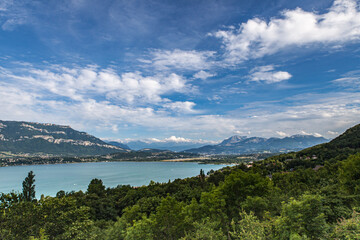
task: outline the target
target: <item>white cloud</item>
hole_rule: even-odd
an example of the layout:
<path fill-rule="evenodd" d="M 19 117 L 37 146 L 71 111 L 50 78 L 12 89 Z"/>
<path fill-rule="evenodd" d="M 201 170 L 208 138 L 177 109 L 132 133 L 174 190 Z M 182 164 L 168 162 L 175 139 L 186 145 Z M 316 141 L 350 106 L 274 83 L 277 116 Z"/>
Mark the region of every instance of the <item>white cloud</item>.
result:
<path fill-rule="evenodd" d="M 360 70 L 354 70 L 356 71 L 351 71 L 343 75 L 343 77 L 333 80 L 332 83 L 344 87 L 348 87 L 354 89 L 354 88 L 357 89 L 360 87 Z"/>
<path fill-rule="evenodd" d="M 222 30 L 217 32 L 213 35 L 222 40 L 226 52 L 225 57 L 229 63 L 237 63 L 249 59 L 258 58 L 275 53 L 283 49 L 296 46 L 300 47 L 313 44 L 320 44 L 338 46 L 346 42 L 357 41 L 360 39 L 360 15 L 358 3 L 354 0 L 336 0 L 327 13 L 319 14 L 315 12 L 308 12 L 298 8 L 291 10 L 286 10 L 282 12 L 282 18 L 272 18 L 269 22 L 256 18 L 248 20 L 246 23 L 242 23 L 238 29 L 233 27 L 228 30 Z"/>
<path fill-rule="evenodd" d="M 122 74 L 121 79 L 122 84 L 120 88 L 116 90 L 111 91 L 108 96 L 117 99 L 124 100 L 129 103 L 133 103 L 137 101 L 149 103 L 161 103 L 168 100 L 161 97 L 164 94 L 168 94 L 176 92 L 181 93 L 188 93 L 194 91 L 194 88 L 181 76 L 173 73 L 168 75 L 160 75 L 145 77 L 140 74 L 141 73 L 135 72 L 137 73 L 128 73 Z"/>
<path fill-rule="evenodd" d="M 314 135 L 311 133 L 309 133 L 303 130 L 301 130 L 300 133 L 302 135 Z"/>
<path fill-rule="evenodd" d="M 170 137 L 162 139 L 154 138 L 149 138 L 139 140 L 142 141 L 146 143 L 182 143 L 201 144 L 216 144 L 220 142 L 218 141 L 207 140 L 199 139 L 193 139 L 181 137 L 174 136 L 170 136 Z M 129 138 L 125 139 L 116 139 L 114 140 L 123 143 L 128 143 L 133 141 L 137 141 L 140 139 L 134 139 Z M 106 140 L 111 140 L 109 139 L 103 139 Z"/>
<path fill-rule="evenodd" d="M 323 135 L 316 132 L 312 134 L 314 135 L 312 136 L 319 137 L 323 137 Z"/>
<path fill-rule="evenodd" d="M 24 6 L 26 3 L 23 1 L 6 0 L 4 1 L 0 1 L 0 21 L 1 29 L 6 31 L 10 31 L 14 29 L 15 27 L 19 25 L 28 24 L 31 20 L 31 15 Z"/>
<path fill-rule="evenodd" d="M 0 92 L 0 98 L 5 98 L 0 103 L 0 119 L 40 121 L 47 121 L 55 123 L 70 124 L 83 130 L 87 128 L 91 130 L 98 128 L 109 129 L 115 132 L 119 130 L 121 126 L 128 124 L 157 128 L 173 122 L 172 128 L 176 123 L 170 115 L 174 113 L 198 113 L 193 109 L 195 103 L 187 101 L 172 101 L 167 97 L 174 92 L 187 94 L 193 90 L 192 86 L 182 77 L 176 74 L 145 76 L 137 72 L 133 73 L 118 74 L 110 69 L 99 69 L 95 67 L 79 68 L 63 68 L 59 66 L 52 66 L 47 69 L 23 68 L 12 71 L 4 68 L 0 68 Z M 166 94 L 167 98 L 162 96 Z"/>
<path fill-rule="evenodd" d="M 221 103 L 220 102 L 222 99 L 223 98 L 218 95 L 214 95 L 210 97 L 207 97 L 208 102 L 209 101 L 213 101 L 217 103 Z"/>
<path fill-rule="evenodd" d="M 147 59 L 140 59 L 141 62 L 146 63 L 151 63 L 156 69 L 161 70 L 175 69 L 182 70 L 198 71 L 200 70 L 209 69 L 213 64 L 211 60 L 214 56 L 215 52 L 211 51 L 196 51 L 194 50 L 188 51 L 176 49 L 171 51 L 169 50 L 154 50 L 151 54 L 151 60 Z"/>
<path fill-rule="evenodd" d="M 275 83 L 290 79 L 292 76 L 290 73 L 282 71 L 274 71 L 274 66 L 272 65 L 268 65 L 266 66 L 256 67 L 250 71 L 250 75 L 248 77 L 250 82 L 251 81 L 255 81 L 260 82 L 258 81 L 263 81 L 266 83 Z"/>
<path fill-rule="evenodd" d="M 211 77 L 216 76 L 216 74 L 213 74 L 202 70 L 198 72 L 195 74 L 194 73 L 194 78 L 196 78 L 204 80 Z"/>
<path fill-rule="evenodd" d="M 207 140 L 199 139 L 191 139 L 182 137 L 170 136 L 169 138 L 165 138 L 162 140 L 160 141 L 164 142 L 168 142 L 183 143 L 192 143 L 209 144 L 216 144 L 220 142 L 216 141 Z"/>
<path fill-rule="evenodd" d="M 303 130 L 302 129 L 299 133 L 299 134 L 304 135 L 306 135 L 318 137 L 322 137 L 324 136 L 316 132 L 312 133 L 309 133 Z"/>
<path fill-rule="evenodd" d="M 165 140 L 163 141 L 170 142 L 193 142 L 193 140 L 184 138 L 182 137 L 171 136 L 171 137 L 163 139 Z"/>
<path fill-rule="evenodd" d="M 127 125 L 131 128 L 144 128 L 153 131 L 165 131 L 176 136 L 181 128 L 182 138 L 192 139 L 194 138 L 223 139 L 231 135 L 240 129 L 244 133 L 251 131 L 251 136 L 271 137 L 282 132 L 291 135 L 298 133 L 300 128 L 309 133 L 318 133 L 326 137 L 334 137 L 336 132 L 340 132 L 357 123 L 360 118 L 360 98 L 359 93 L 332 93 L 320 95 L 302 95 L 293 99 L 294 103 L 292 106 L 271 104 L 271 105 L 262 104 L 263 108 L 245 108 L 222 115 L 207 115 L 203 114 L 187 115 L 182 114 L 176 115 L 171 114 L 172 110 L 166 111 L 162 109 L 158 110 L 150 106 L 130 106 L 118 105 L 110 101 L 88 98 L 81 101 L 66 101 L 62 99 L 50 99 L 42 92 L 35 92 L 30 88 L 23 89 L 15 82 L 11 84 L 0 82 L 0 115 L 0 119 L 48 122 L 70 125 L 76 129 L 93 132 L 97 129 L 102 132 L 107 129 L 111 131 L 122 130 L 122 126 Z M 168 140 L 177 138 L 170 137 Z M 252 118 L 255 115 L 259 117 Z"/>
<path fill-rule="evenodd" d="M 188 93 L 193 92 L 195 88 L 183 77 L 174 73 L 165 75 L 145 76 L 138 72 L 133 72 L 118 74 L 113 69 L 98 69 L 92 66 L 83 68 L 66 68 L 58 66 L 51 66 L 51 69 L 38 69 L 32 68 L 23 70 L 21 74 L 14 74 L 1 68 L 0 75 L 21 82 L 22 85 L 34 91 L 44 91 L 51 95 L 67 97 L 76 101 L 81 101 L 98 96 L 104 97 L 109 100 L 117 101 L 122 104 L 129 104 L 136 105 L 145 103 L 150 104 L 161 104 L 170 100 L 162 97 L 163 94 L 180 93 Z"/>
<path fill-rule="evenodd" d="M 170 109 L 175 112 L 184 113 L 197 113 L 199 112 L 193 109 L 194 108 L 196 104 L 193 102 L 188 101 L 182 102 L 176 101 L 178 102 L 173 102 L 164 104 L 163 107 Z"/>
<path fill-rule="evenodd" d="M 282 137 L 285 137 L 289 135 L 284 132 L 280 131 L 276 131 L 276 135 L 277 134 Z"/>

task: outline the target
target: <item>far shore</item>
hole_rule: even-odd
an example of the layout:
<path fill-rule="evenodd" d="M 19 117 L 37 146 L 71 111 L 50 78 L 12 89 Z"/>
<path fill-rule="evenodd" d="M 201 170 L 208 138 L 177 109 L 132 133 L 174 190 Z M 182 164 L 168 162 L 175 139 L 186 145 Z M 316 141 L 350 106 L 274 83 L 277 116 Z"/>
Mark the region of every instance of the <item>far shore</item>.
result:
<path fill-rule="evenodd" d="M 45 165 L 66 164 L 85 163 L 89 163 L 110 162 L 197 162 L 203 164 L 222 164 L 229 165 L 229 163 L 219 162 L 220 163 L 212 162 L 208 162 L 204 161 L 209 159 L 208 158 L 202 157 L 198 157 L 196 158 L 184 158 L 176 159 L 156 160 L 106 160 L 86 161 L 66 161 L 62 162 L 56 161 L 52 162 L 52 161 L 37 162 L 29 163 L 19 163 L 13 162 L 9 164 L 0 165 L 0 168 L 6 167 L 21 166 L 41 165 Z"/>
<path fill-rule="evenodd" d="M 190 161 L 205 160 L 209 158 L 203 157 L 196 157 L 194 158 L 186 158 L 170 159 L 162 160 L 160 161 L 167 162 L 181 162 Z"/>

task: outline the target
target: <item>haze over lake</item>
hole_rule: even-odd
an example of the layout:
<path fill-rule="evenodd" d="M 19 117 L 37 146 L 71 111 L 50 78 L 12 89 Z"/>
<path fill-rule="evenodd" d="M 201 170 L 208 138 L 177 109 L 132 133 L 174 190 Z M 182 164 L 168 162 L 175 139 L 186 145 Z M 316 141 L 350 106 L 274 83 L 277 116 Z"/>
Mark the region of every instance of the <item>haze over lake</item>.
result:
<path fill-rule="evenodd" d="M 81 190 L 86 191 L 88 185 L 92 179 L 96 178 L 101 179 L 106 187 L 115 187 L 118 185 L 123 185 L 140 186 L 149 184 L 151 180 L 158 182 L 165 182 L 179 178 L 184 178 L 198 175 L 201 168 L 206 173 L 212 169 L 217 170 L 226 165 L 201 164 L 190 162 L 98 162 L 94 163 L 80 163 L 64 164 L 42 165 L 17 166 L 0 168 L 0 192 L 8 193 L 13 190 L 18 191 L 22 191 L 22 182 L 30 170 L 34 171 L 36 181 L 35 183 L 36 197 L 39 198 L 42 194 L 51 196 L 55 196 L 57 192 L 61 190 L 68 191 L 77 191 Z"/>

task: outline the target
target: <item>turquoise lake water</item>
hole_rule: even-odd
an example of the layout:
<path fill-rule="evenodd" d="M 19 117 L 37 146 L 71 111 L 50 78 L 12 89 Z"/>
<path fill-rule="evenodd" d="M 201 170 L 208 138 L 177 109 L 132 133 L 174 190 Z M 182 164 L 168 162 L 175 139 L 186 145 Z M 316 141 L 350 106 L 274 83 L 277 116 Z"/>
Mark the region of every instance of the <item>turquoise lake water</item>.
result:
<path fill-rule="evenodd" d="M 88 185 L 93 178 L 101 179 L 106 187 L 115 187 L 118 185 L 126 185 L 137 186 L 148 185 L 151 180 L 158 182 L 165 182 L 179 178 L 184 178 L 198 175 L 201 168 L 206 173 L 212 169 L 215 170 L 225 167 L 227 165 L 200 164 L 192 162 L 98 162 L 96 163 L 79 163 L 65 164 L 43 165 L 18 166 L 6 167 L 0 168 L 0 192 L 8 193 L 12 191 L 22 191 L 22 182 L 27 175 L 29 171 L 33 171 L 35 175 L 35 185 L 36 197 L 39 198 L 42 194 L 51 196 L 55 196 L 57 192 L 61 190 L 68 191 L 77 191 L 81 190 L 86 191 Z"/>

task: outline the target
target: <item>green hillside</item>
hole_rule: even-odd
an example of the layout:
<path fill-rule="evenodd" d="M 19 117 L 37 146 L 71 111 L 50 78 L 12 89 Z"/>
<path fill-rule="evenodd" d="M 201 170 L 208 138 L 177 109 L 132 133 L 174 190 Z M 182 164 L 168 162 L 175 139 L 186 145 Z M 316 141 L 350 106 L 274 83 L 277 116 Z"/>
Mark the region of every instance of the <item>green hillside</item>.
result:
<path fill-rule="evenodd" d="M 296 152 L 284 154 L 268 158 L 263 162 L 268 163 L 279 163 L 277 167 L 281 166 L 285 170 L 290 170 L 288 169 L 304 166 L 310 167 L 314 167 L 317 165 L 322 165 L 326 162 L 335 162 L 346 159 L 349 156 L 353 154 L 360 153 L 360 124 L 345 131 L 344 133 L 327 143 L 321 144 Z"/>

